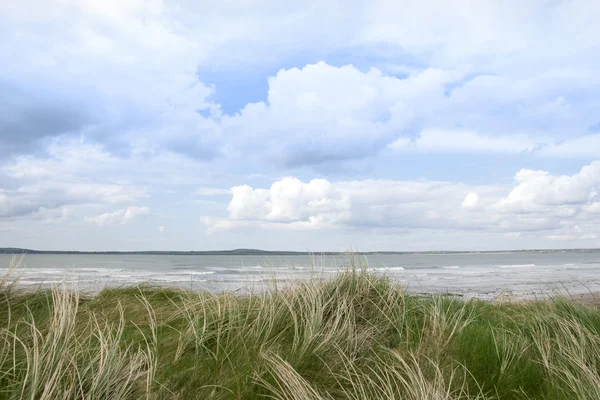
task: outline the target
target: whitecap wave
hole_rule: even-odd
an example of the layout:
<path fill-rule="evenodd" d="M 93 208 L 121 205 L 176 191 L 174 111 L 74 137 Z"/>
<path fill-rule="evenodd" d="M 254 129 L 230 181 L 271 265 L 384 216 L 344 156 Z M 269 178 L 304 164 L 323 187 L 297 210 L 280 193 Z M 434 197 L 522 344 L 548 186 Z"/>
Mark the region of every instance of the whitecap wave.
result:
<path fill-rule="evenodd" d="M 185 275 L 210 275 L 215 273 L 215 271 L 178 271 L 180 272 L 167 274 L 168 275 L 172 276 Z"/>
<path fill-rule="evenodd" d="M 514 264 L 512 265 L 499 265 L 498 268 L 525 268 L 534 267 L 537 265 L 535 264 Z"/>

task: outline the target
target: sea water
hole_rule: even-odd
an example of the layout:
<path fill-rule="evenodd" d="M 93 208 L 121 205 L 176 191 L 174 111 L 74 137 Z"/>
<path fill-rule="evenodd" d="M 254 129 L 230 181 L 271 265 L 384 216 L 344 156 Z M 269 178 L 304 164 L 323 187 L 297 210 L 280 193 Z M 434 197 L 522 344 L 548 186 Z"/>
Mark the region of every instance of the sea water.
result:
<path fill-rule="evenodd" d="M 345 255 L 245 256 L 223 255 L 89 255 L 85 254 L 55 255 L 33 254 L 25 256 L 14 274 L 22 287 L 34 288 L 65 284 L 85 292 L 95 293 L 106 287 L 119 287 L 137 284 L 172 286 L 195 290 L 234 291 L 244 292 L 265 290 L 274 286 L 282 287 L 303 279 L 329 279 L 349 265 Z M 519 298 L 544 297 L 558 292 L 564 293 L 600 292 L 600 252 L 587 251 L 543 252 L 526 252 L 423 254 L 376 254 L 356 257 L 366 261 L 370 272 L 387 276 L 393 281 L 404 286 L 411 292 L 428 293 L 450 293 L 486 299 L 508 296 Z M 0 276 L 7 272 L 13 256 L 2 254 L 0 258 Z"/>

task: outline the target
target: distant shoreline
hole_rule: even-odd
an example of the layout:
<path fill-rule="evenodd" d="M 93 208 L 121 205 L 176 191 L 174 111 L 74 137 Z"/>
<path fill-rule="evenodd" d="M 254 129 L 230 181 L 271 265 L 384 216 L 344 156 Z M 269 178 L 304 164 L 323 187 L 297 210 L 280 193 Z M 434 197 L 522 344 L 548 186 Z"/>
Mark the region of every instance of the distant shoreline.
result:
<path fill-rule="evenodd" d="M 323 255 L 343 255 L 349 253 L 345 251 L 331 252 L 332 251 L 322 252 L 272 251 L 253 249 L 218 250 L 200 251 L 58 251 L 36 250 L 20 248 L 0 248 L 0 254 L 8 254 L 19 255 L 23 254 L 36 255 L 185 255 L 208 256 L 222 255 L 265 256 L 300 256 Z M 600 248 L 593 248 L 587 249 L 584 248 L 580 249 L 534 249 L 512 250 L 480 251 L 367 251 L 363 252 L 357 251 L 352 251 L 353 254 L 362 255 L 433 255 L 437 254 L 441 255 L 448 254 L 495 254 L 518 253 L 552 253 L 571 252 L 575 253 L 588 252 L 600 252 Z"/>

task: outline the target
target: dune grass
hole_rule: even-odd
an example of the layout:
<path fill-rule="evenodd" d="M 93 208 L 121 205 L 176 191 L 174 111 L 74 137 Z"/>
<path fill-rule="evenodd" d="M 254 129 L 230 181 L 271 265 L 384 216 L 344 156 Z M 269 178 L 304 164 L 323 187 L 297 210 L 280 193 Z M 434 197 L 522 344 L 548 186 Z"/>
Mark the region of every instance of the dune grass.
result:
<path fill-rule="evenodd" d="M 241 295 L 143 287 L 107 289 L 92 297 L 59 288 L 24 293 L 4 278 L 0 291 L 0 399 L 356 399 L 600 399 L 600 313 L 594 308 L 559 299 L 545 301 L 495 304 L 476 300 L 464 301 L 443 295 L 429 296 L 410 295 L 386 278 L 370 274 L 363 262 L 351 256 L 349 268 L 330 280 L 309 280 L 281 290 L 273 289 L 260 294 Z"/>

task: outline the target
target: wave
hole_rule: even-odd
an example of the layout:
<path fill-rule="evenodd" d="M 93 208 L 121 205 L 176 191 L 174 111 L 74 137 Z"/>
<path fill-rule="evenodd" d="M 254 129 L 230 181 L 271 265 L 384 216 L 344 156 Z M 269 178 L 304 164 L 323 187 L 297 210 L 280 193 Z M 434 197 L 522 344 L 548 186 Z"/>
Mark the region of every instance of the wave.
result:
<path fill-rule="evenodd" d="M 58 280 L 52 279 L 54 280 L 46 280 L 40 279 L 42 280 L 19 280 L 18 282 L 19 284 L 30 285 L 49 285 L 62 284 L 85 283 L 88 281 L 83 281 L 78 279 L 74 280 L 66 280 L 62 279 Z"/>
<path fill-rule="evenodd" d="M 75 267 L 77 268 L 70 268 L 65 271 L 65 272 L 69 272 L 94 273 L 105 273 L 124 272 L 125 270 L 126 269 L 105 268 L 81 268 Z"/>
<path fill-rule="evenodd" d="M 512 265 L 499 265 L 498 268 L 523 268 L 534 267 L 537 265 L 535 264 L 514 264 Z"/>
<path fill-rule="evenodd" d="M 107 268 L 90 268 L 66 267 L 64 268 L 19 268 L 13 271 L 15 274 L 34 275 L 49 276 L 56 275 L 62 276 L 65 275 L 82 274 L 86 275 L 93 274 L 110 274 L 123 272 L 132 270 Z M 9 269 L 4 269 L 0 269 L 0 274 L 9 272 Z"/>
<path fill-rule="evenodd" d="M 446 269 L 458 269 L 461 267 L 459 266 L 442 266 L 439 268 Z"/>
<path fill-rule="evenodd" d="M 150 282 L 155 281 L 169 283 L 186 283 L 190 282 L 190 281 L 189 277 L 185 277 L 177 278 L 173 277 L 155 276 L 149 276 L 142 279 L 135 280 L 143 282 L 148 281 Z M 198 279 L 194 279 L 193 282 L 206 282 L 207 280 Z"/>
<path fill-rule="evenodd" d="M 400 271 L 405 270 L 404 267 L 400 266 L 396 266 L 398 267 L 382 267 L 368 268 L 368 271 L 393 271 L 395 270 Z"/>
<path fill-rule="evenodd" d="M 19 268 L 13 271 L 16 273 L 37 274 L 49 275 L 52 274 L 62 274 L 75 271 L 73 268 Z"/>
<path fill-rule="evenodd" d="M 228 269 L 236 270 L 250 271 L 255 270 L 261 270 L 265 269 L 265 267 L 258 265 L 254 266 L 234 266 L 227 269 L 230 270 Z"/>
<path fill-rule="evenodd" d="M 181 270 L 181 272 L 173 273 L 171 273 L 165 274 L 170 276 L 191 275 L 210 275 L 215 273 L 215 271 L 191 271 Z"/>

